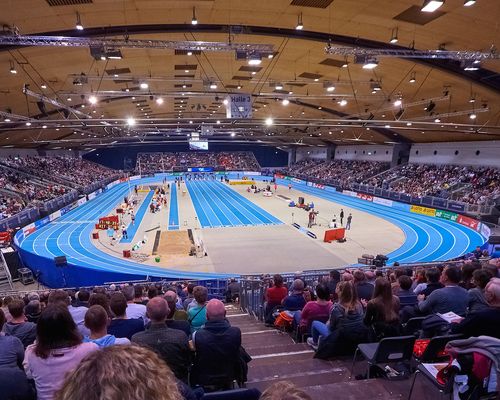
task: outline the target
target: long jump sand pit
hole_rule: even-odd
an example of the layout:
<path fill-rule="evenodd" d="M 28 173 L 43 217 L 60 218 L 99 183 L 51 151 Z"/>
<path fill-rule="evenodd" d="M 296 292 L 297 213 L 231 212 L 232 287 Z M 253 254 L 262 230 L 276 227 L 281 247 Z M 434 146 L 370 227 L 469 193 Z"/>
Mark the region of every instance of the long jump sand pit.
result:
<path fill-rule="evenodd" d="M 166 257 L 175 256 L 188 256 L 192 245 L 188 235 L 188 231 L 165 231 L 161 233 L 160 240 L 157 253 L 162 256 Z"/>

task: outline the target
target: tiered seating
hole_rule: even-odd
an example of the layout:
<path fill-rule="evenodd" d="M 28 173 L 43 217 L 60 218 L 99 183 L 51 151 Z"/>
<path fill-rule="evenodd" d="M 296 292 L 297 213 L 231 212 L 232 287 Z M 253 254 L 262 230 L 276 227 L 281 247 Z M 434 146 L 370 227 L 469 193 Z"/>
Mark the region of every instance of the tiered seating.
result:
<path fill-rule="evenodd" d="M 139 153 L 137 159 L 136 169 L 142 173 L 148 173 L 170 171 L 175 167 L 206 167 L 223 168 L 228 171 L 260 171 L 260 167 L 252 152 L 178 152 L 176 153 Z"/>
<path fill-rule="evenodd" d="M 297 167 L 294 166 L 290 167 L 290 172 L 293 176 L 295 174 L 303 178 L 310 179 L 316 179 L 320 181 L 346 187 L 353 183 L 362 183 L 371 177 L 380 173 L 390 167 L 388 163 L 361 161 L 335 160 L 327 162 L 319 162 L 315 160 L 306 160 L 299 162 Z"/>
<path fill-rule="evenodd" d="M 70 183 L 74 183 L 78 186 L 84 187 L 92 184 L 101 181 L 111 178 L 116 175 L 116 171 L 110 169 L 102 166 L 79 158 L 61 157 L 42 157 L 36 156 L 16 157 L 10 157 L 1 161 L 5 164 L 29 173 L 33 175 L 51 179 L 59 177 Z"/>

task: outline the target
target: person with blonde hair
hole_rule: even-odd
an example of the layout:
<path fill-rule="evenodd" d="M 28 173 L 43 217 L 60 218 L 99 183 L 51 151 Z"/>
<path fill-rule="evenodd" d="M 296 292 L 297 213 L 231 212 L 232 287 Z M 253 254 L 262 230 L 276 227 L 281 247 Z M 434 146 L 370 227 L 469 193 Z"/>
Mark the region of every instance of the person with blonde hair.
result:
<path fill-rule="evenodd" d="M 280 381 L 275 383 L 274 383 L 265 390 L 262 394 L 259 400 L 312 400 L 312 398 L 305 392 L 290 381 Z"/>
<path fill-rule="evenodd" d="M 176 400 L 186 398 L 178 388 L 191 392 L 178 382 L 170 369 L 154 351 L 135 345 L 127 345 L 125 346 L 112 346 L 104 348 L 87 356 L 72 373 L 67 376 L 61 388 L 55 395 L 54 400 L 133 400 L 144 399 L 167 400 Z"/>

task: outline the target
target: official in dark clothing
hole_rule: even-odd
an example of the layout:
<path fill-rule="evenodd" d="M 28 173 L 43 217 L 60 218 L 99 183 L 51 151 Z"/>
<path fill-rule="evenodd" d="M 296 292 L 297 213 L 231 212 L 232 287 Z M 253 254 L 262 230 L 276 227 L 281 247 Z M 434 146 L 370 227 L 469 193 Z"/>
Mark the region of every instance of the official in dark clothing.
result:
<path fill-rule="evenodd" d="M 212 299 L 207 304 L 206 309 L 207 321 L 201 329 L 193 333 L 192 340 L 195 351 L 195 359 L 191 376 L 191 384 L 198 384 L 208 389 L 215 389 L 228 388 L 233 380 L 242 382 L 240 353 L 241 343 L 241 332 L 239 328 L 235 327 L 231 327 L 228 321 L 225 317 L 225 310 L 224 305 L 220 300 Z"/>
<path fill-rule="evenodd" d="M 344 215 L 344 211 L 342 208 L 339 215 L 340 219 L 340 223 L 342 227 L 343 225 L 343 221 L 344 217 L 345 213 Z"/>
<path fill-rule="evenodd" d="M 147 303 L 147 316 L 151 321 L 151 325 L 146 331 L 137 333 L 132 336 L 132 341 L 140 345 L 148 347 L 157 353 L 166 363 L 174 373 L 177 378 L 187 383 L 188 371 L 191 357 L 187 335 L 180 330 L 169 328 L 165 323 L 167 317 L 170 311 L 167 303 L 162 297 L 154 297 Z"/>
<path fill-rule="evenodd" d="M 350 230 L 351 226 L 352 216 L 352 214 L 349 214 L 347 218 L 346 230 Z"/>

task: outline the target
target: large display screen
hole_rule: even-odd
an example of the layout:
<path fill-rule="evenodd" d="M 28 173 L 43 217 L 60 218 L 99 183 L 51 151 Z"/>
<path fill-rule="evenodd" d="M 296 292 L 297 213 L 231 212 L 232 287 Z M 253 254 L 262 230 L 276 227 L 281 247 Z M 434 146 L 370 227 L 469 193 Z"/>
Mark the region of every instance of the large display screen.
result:
<path fill-rule="evenodd" d="M 189 149 L 192 150 L 208 150 L 208 141 L 189 141 Z"/>

